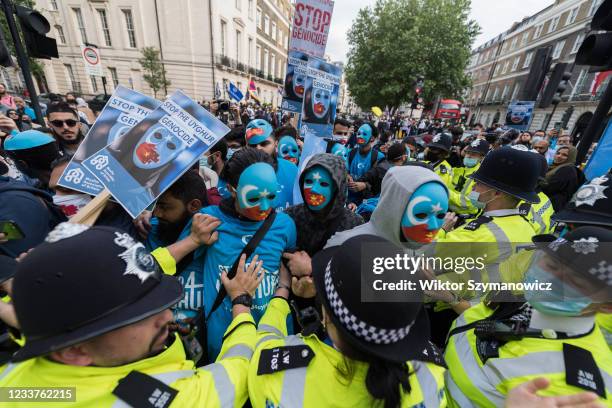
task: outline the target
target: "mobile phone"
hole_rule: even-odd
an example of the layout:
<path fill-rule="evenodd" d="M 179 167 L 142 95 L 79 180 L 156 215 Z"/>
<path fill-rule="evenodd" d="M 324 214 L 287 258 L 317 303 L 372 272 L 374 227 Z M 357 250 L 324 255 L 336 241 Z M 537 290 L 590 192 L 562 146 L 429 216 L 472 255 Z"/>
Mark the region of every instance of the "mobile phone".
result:
<path fill-rule="evenodd" d="M 11 220 L 0 220 L 0 233 L 4 233 L 6 240 L 13 240 L 24 239 L 25 235 L 22 230 L 16 222 Z"/>

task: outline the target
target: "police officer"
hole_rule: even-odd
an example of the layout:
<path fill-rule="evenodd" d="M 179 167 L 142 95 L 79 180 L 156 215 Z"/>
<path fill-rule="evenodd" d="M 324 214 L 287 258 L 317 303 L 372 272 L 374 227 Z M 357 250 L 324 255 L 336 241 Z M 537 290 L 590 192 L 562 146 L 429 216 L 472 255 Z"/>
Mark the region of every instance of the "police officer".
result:
<path fill-rule="evenodd" d="M 248 384 L 250 400 L 254 407 L 292 407 L 367 406 L 379 404 L 386 407 L 409 406 L 437 407 L 446 405 L 443 378 L 444 370 L 439 352 L 428 340 L 429 323 L 422 304 L 422 291 L 415 289 L 412 300 L 401 294 L 398 302 L 384 302 L 380 300 L 368 303 L 361 300 L 360 279 L 354 275 L 363 266 L 371 277 L 374 257 L 394 258 L 401 251 L 384 239 L 370 235 L 352 237 L 341 245 L 319 252 L 313 259 L 313 277 L 316 293 L 323 306 L 323 322 L 329 341 L 323 341 L 314 334 L 305 333 L 287 337 L 286 319 L 290 312 L 287 300 L 288 290 L 280 288 L 260 321 L 258 329 L 259 343 L 250 366 Z M 363 249 L 373 246 L 377 251 L 367 251 Z M 409 279 L 416 280 L 416 275 L 407 275 Z M 378 295 L 386 296 L 390 292 L 382 292 Z"/>
<path fill-rule="evenodd" d="M 261 265 L 254 261 L 246 270 L 243 258 L 236 277 L 229 281 L 224 274 L 222 281 L 233 301 L 233 321 L 227 332 L 218 362 L 197 370 L 192 361 L 187 359 L 181 339 L 169 330 L 172 314 L 169 308 L 182 298 L 181 286 L 176 278 L 163 274 L 154 259 L 141 243 L 137 243 L 126 233 L 110 227 L 93 227 L 64 223 L 51 232 L 44 243 L 37 247 L 20 262 L 13 283 L 13 299 L 17 318 L 26 339 L 25 346 L 14 354 L 10 363 L 0 368 L 0 387 L 74 387 L 71 393 L 59 393 L 54 396 L 65 402 L 76 402 L 76 406 L 100 407 L 125 406 L 142 407 L 241 406 L 247 399 L 246 380 L 248 364 L 255 341 L 255 325 L 250 313 L 250 299 L 261 278 L 256 275 Z M 32 401 L 14 399 L 12 406 L 32 407 Z"/>
<path fill-rule="evenodd" d="M 434 172 L 439 175 L 445 185 L 451 190 L 453 189 L 452 179 L 453 181 L 453 169 L 446 159 L 449 157 L 450 151 L 452 144 L 452 136 L 447 133 L 441 133 L 434 136 L 429 144 L 427 144 L 424 154 L 424 158 L 426 162 L 431 164 L 434 169 Z"/>
<path fill-rule="evenodd" d="M 475 216 L 480 210 L 471 204 L 469 199 L 469 195 L 474 185 L 474 180 L 469 177 L 473 173 L 478 170 L 482 161 L 490 149 L 490 145 L 486 140 L 480 139 L 476 139 L 467 146 L 464 150 L 463 167 L 453 168 L 453 181 L 452 179 L 453 188 L 450 193 L 449 200 L 449 206 L 451 210 L 457 214 L 464 216 Z"/>
<path fill-rule="evenodd" d="M 597 227 L 581 227 L 558 239 L 551 235 L 538 235 L 532 240 L 540 249 L 535 254 L 524 278 L 526 303 L 481 303 L 468 309 L 455 322 L 449 334 L 449 342 L 445 352 L 445 359 L 449 368 L 446 378 L 449 395 L 458 407 L 497 407 L 502 405 L 508 390 L 521 383 L 541 375 L 552 383 L 545 395 L 567 395 L 586 390 L 599 395 L 599 401 L 609 406 L 612 396 L 612 354 L 595 321 L 595 312 L 612 312 L 612 261 L 609 254 L 612 241 L 612 231 Z"/>

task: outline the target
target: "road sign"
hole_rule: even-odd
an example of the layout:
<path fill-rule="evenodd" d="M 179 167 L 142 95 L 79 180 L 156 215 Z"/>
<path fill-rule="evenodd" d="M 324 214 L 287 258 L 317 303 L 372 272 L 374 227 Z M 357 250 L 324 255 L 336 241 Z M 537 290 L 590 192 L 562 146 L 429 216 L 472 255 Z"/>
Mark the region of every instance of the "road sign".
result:
<path fill-rule="evenodd" d="M 104 76 L 99 52 L 98 48 L 90 45 L 81 45 L 81 55 L 84 61 L 86 74 L 92 76 Z"/>

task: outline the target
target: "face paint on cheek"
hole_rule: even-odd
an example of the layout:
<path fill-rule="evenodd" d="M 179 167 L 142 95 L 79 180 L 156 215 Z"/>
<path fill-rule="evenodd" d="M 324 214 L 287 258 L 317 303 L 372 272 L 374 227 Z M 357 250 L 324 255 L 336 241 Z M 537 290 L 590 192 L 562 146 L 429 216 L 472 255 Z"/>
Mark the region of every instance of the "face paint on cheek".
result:
<path fill-rule="evenodd" d="M 329 171 L 320 166 L 315 166 L 307 171 L 304 176 L 304 182 L 303 186 L 304 200 L 309 208 L 314 211 L 319 211 L 325 208 L 333 199 L 335 190 L 335 184 Z"/>
<path fill-rule="evenodd" d="M 283 136 L 279 142 L 278 153 L 280 157 L 293 163 L 296 164 L 298 163 L 299 152 L 299 148 L 295 139 L 289 136 Z"/>
<path fill-rule="evenodd" d="M 413 194 L 407 205 L 401 220 L 401 231 L 404 238 L 409 241 L 424 243 L 432 242 L 443 223 L 444 214 L 448 211 L 448 194 L 441 184 L 434 182 L 424 183 Z"/>
<path fill-rule="evenodd" d="M 278 188 L 278 182 L 273 168 L 269 164 L 263 163 L 255 163 L 244 170 L 240 177 L 237 189 L 237 197 L 239 212 L 245 217 L 255 221 L 260 221 L 265 219 L 274 208 L 274 202 Z"/>
<path fill-rule="evenodd" d="M 357 144 L 362 145 L 368 144 L 372 136 L 372 130 L 370 126 L 371 125 L 365 124 L 358 129 L 357 136 Z"/>

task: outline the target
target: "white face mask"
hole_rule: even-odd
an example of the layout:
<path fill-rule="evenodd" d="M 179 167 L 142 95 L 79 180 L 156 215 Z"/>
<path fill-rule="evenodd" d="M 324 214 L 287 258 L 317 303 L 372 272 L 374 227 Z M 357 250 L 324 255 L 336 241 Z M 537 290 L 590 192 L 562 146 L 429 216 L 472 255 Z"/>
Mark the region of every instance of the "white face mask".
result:
<path fill-rule="evenodd" d="M 92 200 L 90 196 L 86 194 L 78 193 L 73 194 L 65 195 L 59 195 L 57 194 L 53 196 L 53 202 L 62 209 L 63 213 L 69 218 L 75 215 L 79 210 L 85 206 Z"/>

